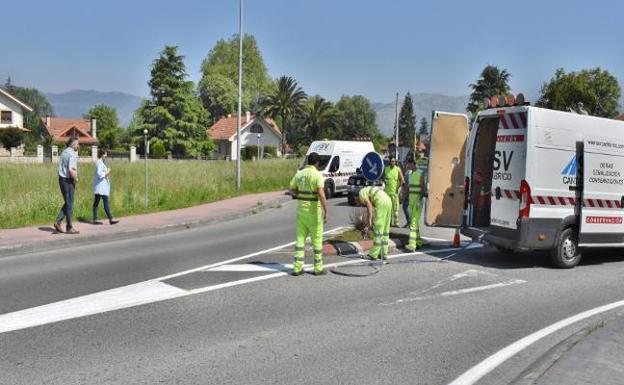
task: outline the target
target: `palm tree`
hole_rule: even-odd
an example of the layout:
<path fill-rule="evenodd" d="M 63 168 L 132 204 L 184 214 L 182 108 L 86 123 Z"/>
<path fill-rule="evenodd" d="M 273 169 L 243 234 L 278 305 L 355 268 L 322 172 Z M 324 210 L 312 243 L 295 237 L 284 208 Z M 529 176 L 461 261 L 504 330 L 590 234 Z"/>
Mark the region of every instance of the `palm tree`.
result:
<path fill-rule="evenodd" d="M 326 130 L 334 127 L 337 121 L 337 115 L 332 103 L 324 99 L 323 97 L 317 95 L 309 98 L 306 104 L 302 122 L 303 128 L 307 130 L 313 140 L 317 140 Z"/>
<path fill-rule="evenodd" d="M 510 92 L 510 88 L 508 82 L 511 75 L 506 69 L 501 70 L 496 66 L 488 65 L 483 70 L 479 79 L 476 84 L 469 84 L 473 91 L 470 97 L 467 110 L 473 113 L 477 112 L 484 98 L 488 98 L 497 95 L 508 95 Z"/>
<path fill-rule="evenodd" d="M 280 117 L 283 125 L 281 147 L 283 157 L 285 154 L 286 136 L 288 119 L 302 114 L 304 107 L 304 103 L 307 98 L 307 95 L 293 78 L 288 76 L 283 76 L 277 79 L 277 87 L 273 92 L 261 100 L 260 106 L 261 112 L 264 116 L 275 118 Z"/>

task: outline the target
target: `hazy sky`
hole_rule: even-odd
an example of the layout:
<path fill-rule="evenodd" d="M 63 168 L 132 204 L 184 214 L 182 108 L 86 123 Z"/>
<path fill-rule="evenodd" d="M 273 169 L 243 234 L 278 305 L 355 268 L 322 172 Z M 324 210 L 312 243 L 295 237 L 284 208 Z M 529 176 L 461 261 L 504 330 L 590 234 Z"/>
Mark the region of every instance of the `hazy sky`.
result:
<path fill-rule="evenodd" d="M 543 82 L 552 76 L 556 68 L 561 67 L 568 71 L 599 66 L 610 71 L 624 87 L 624 1 L 591 1 L 503 1 L 329 0 L 246 0 L 244 30 L 256 37 L 271 76 L 291 75 L 297 79 L 306 92 L 335 100 L 343 94 L 362 94 L 374 101 L 391 102 L 395 92 L 425 92 L 464 96 L 469 93 L 468 84 L 475 81 L 484 65 L 495 64 L 512 72 L 511 85 L 514 92 L 524 92 L 534 98 Z M 178 45 L 186 63 L 191 80 L 198 81 L 201 62 L 218 39 L 227 38 L 238 31 L 238 0 L 118 1 L 48 1 L 5 1 L 2 7 L 2 56 L 0 60 L 0 81 L 11 75 L 14 84 L 36 87 L 47 92 L 60 92 L 77 89 L 127 92 L 141 96 L 148 96 L 149 66 L 165 45 Z"/>

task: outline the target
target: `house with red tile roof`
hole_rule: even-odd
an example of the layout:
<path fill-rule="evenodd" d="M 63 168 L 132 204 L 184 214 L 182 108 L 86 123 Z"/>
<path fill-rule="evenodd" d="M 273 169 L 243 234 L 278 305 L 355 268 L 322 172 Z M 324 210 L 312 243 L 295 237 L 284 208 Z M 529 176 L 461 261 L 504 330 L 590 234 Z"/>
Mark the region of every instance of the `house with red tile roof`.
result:
<path fill-rule="evenodd" d="M 95 119 L 67 118 L 51 117 L 48 116 L 40 119 L 46 131 L 55 143 L 66 143 L 71 137 L 77 137 L 81 145 L 95 145 L 98 143 L 97 136 L 97 120 Z"/>
<path fill-rule="evenodd" d="M 624 121 L 624 114 L 620 114 L 622 115 L 617 116 L 615 119 Z"/>
<path fill-rule="evenodd" d="M 259 145 L 263 155 L 265 146 L 276 146 L 278 156 L 281 156 L 280 146 L 282 134 L 281 130 L 273 120 L 269 118 L 264 118 L 247 112 L 245 115 L 241 116 L 241 149 L 248 145 Z M 237 116 L 228 115 L 227 117 L 223 117 L 207 130 L 207 134 L 215 144 L 215 155 L 220 159 L 236 160 L 236 153 L 237 143 L 236 138 L 237 120 Z"/>

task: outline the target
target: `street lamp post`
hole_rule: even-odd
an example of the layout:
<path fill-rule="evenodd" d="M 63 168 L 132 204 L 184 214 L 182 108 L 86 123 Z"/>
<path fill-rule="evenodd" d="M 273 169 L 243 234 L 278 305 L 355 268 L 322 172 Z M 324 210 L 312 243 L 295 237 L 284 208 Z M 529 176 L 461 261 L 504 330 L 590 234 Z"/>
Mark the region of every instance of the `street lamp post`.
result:
<path fill-rule="evenodd" d="M 258 155 L 257 159 L 259 160 L 261 159 L 260 156 L 260 141 L 261 135 L 259 132 L 257 135 L 257 149 Z"/>
<path fill-rule="evenodd" d="M 147 166 L 148 150 L 147 138 L 148 130 L 146 129 L 143 130 L 144 138 L 144 166 L 145 175 L 144 179 L 145 183 L 145 205 L 147 208 L 148 204 L 148 164 Z"/>
<path fill-rule="evenodd" d="M 243 32 L 243 0 L 240 0 L 239 27 L 239 51 L 238 74 L 238 104 L 237 123 L 236 138 L 237 143 L 236 148 L 237 153 L 236 164 L 236 180 L 237 190 L 240 190 L 241 186 L 241 138 L 240 134 L 241 124 L 242 102 L 242 78 Z"/>

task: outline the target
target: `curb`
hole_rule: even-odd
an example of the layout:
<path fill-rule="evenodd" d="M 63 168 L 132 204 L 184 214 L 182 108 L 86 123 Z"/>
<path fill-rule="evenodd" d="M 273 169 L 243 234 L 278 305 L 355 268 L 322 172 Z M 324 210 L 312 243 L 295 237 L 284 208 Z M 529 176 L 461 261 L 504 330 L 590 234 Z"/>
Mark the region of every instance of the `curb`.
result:
<path fill-rule="evenodd" d="M 263 204 L 254 206 L 241 212 L 232 213 L 206 219 L 199 219 L 160 226 L 140 228 L 134 228 L 103 234 L 92 235 L 79 237 L 74 237 L 66 235 L 58 235 L 63 237 L 62 238 L 27 244 L 18 244 L 7 246 L 0 246 L 0 258 L 27 254 L 42 251 L 57 250 L 67 246 L 81 246 L 94 243 L 95 242 L 102 243 L 120 240 L 125 240 L 161 234 L 206 226 L 222 222 L 230 221 L 255 214 L 275 207 L 293 199 L 289 196 L 283 196 Z"/>

